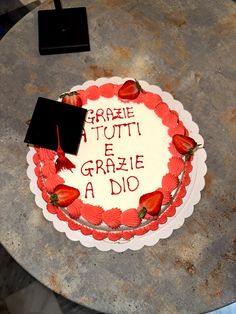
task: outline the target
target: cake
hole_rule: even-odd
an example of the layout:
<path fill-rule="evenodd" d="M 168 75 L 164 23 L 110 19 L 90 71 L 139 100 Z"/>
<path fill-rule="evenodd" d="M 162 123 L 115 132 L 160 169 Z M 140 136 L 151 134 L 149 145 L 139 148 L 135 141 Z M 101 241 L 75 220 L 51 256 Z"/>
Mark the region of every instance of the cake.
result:
<path fill-rule="evenodd" d="M 154 87 L 143 81 L 138 82 L 132 79 L 121 80 L 106 79 L 104 83 L 96 84 L 89 82 L 85 83 L 82 88 L 78 86 L 73 88 L 70 92 L 62 94 L 60 101 L 88 109 L 82 133 L 80 145 L 77 155 L 64 154 L 65 160 L 69 161 L 70 166 L 62 165 L 58 166 L 61 152 L 38 147 L 33 147 L 32 161 L 37 184 L 37 192 L 43 200 L 47 212 L 58 220 L 64 222 L 69 230 L 95 240 L 116 242 L 123 241 L 129 241 L 155 231 L 178 213 L 191 182 L 192 165 L 198 145 L 178 113 L 169 106 L 168 101 L 164 101 L 158 91 L 162 91 L 158 87 Z M 58 144 L 60 142 L 58 129 Z"/>

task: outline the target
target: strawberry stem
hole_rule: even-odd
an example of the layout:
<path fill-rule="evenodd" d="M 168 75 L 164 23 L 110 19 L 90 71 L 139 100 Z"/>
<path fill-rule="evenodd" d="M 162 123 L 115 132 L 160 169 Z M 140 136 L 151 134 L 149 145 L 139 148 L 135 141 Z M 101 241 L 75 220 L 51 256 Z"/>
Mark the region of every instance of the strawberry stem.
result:
<path fill-rule="evenodd" d="M 146 216 L 147 210 L 144 206 L 139 212 L 138 215 L 138 217 L 142 219 L 143 217 L 144 219 L 145 214 Z"/>
<path fill-rule="evenodd" d="M 189 160 L 191 155 L 192 155 L 194 154 L 190 152 L 184 155 L 184 162 L 188 161 Z"/>
<path fill-rule="evenodd" d="M 205 147 L 200 145 L 202 144 L 198 144 L 193 148 L 189 149 L 188 153 L 187 153 L 183 156 L 185 157 L 185 161 L 188 161 L 191 156 L 194 155 L 195 152 L 199 149 L 204 148 Z"/>
<path fill-rule="evenodd" d="M 58 197 L 59 196 L 55 193 L 51 195 L 50 198 L 50 202 L 55 206 L 57 206 Z"/>
<path fill-rule="evenodd" d="M 135 82 L 137 87 L 140 92 L 144 92 L 144 91 L 141 86 L 139 82 L 137 82 L 139 81 L 135 79 Z"/>
<path fill-rule="evenodd" d="M 171 197 L 170 201 L 166 204 L 165 203 L 165 208 L 161 210 L 160 210 L 159 214 L 162 214 L 167 209 L 169 205 L 173 204 L 174 200 L 180 189 L 181 185 L 183 181 L 184 176 L 186 169 L 186 164 L 189 159 L 189 156 L 190 158 L 191 154 L 185 154 L 184 157 L 185 157 L 184 160 L 184 165 L 181 178 L 175 191 L 174 196 L 171 195 Z"/>
<path fill-rule="evenodd" d="M 64 98 L 66 96 L 70 96 L 77 95 L 77 91 L 73 91 L 71 92 L 66 92 L 60 95 L 59 98 Z"/>

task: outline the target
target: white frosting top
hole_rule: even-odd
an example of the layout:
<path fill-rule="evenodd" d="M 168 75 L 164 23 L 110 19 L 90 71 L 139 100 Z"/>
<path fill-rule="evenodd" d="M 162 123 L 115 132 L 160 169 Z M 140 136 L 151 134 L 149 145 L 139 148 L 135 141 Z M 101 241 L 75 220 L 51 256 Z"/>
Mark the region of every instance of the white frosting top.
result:
<path fill-rule="evenodd" d="M 149 109 L 144 104 L 128 103 L 124 103 L 115 96 L 109 99 L 100 96 L 99 100 L 88 100 L 87 105 L 85 107 L 88 111 L 79 150 L 77 156 L 70 155 L 66 155 L 77 167 L 72 171 L 63 171 L 59 174 L 65 180 L 65 184 L 78 188 L 81 194 L 80 197 L 84 203 L 101 206 L 106 210 L 117 207 L 123 210 L 130 208 L 137 208 L 140 196 L 146 193 L 151 192 L 161 187 L 162 178 L 168 171 L 167 164 L 171 155 L 168 149 L 171 138 L 167 133 L 168 128 L 162 124 L 161 119 L 156 115 L 154 111 Z"/>

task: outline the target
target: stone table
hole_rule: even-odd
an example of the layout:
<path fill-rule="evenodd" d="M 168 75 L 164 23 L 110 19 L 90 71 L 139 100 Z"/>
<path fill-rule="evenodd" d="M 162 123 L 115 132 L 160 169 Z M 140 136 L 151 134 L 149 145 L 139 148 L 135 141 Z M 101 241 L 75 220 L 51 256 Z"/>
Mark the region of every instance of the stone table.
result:
<path fill-rule="evenodd" d="M 236 109 L 235 105 L 236 77 L 235 39 L 236 35 L 236 4 L 229 0 L 202 0 L 118 1 L 114 0 L 80 1 L 64 1 L 65 6 L 87 6 L 91 46 L 91 52 L 46 56 L 39 56 L 37 37 L 37 10 L 31 12 L 14 27 L 0 42 L 1 130 L 0 176 L 1 188 L 1 226 L 0 235 L 2 244 L 21 266 L 36 278 L 54 291 L 78 303 L 106 313 L 195 313 L 206 312 L 236 300 L 235 259 L 235 185 Z M 94 248 L 89 249 L 67 239 L 64 234 L 58 232 L 44 219 L 40 209 L 35 204 L 26 173 L 27 164 L 25 159 L 28 149 L 23 141 L 27 128 L 27 122 L 30 118 L 38 96 L 55 99 L 64 91 L 89 79 L 94 79 L 105 76 L 133 77 L 145 80 L 170 92 L 192 113 L 194 121 L 199 125 L 208 156 L 207 165 L 206 186 L 192 216 L 186 220 L 183 227 L 174 232 L 170 238 L 160 241 L 153 247 L 146 247 L 138 251 L 127 251 L 123 253 L 101 252 Z M 46 1 L 39 9 L 52 8 L 51 1 Z"/>

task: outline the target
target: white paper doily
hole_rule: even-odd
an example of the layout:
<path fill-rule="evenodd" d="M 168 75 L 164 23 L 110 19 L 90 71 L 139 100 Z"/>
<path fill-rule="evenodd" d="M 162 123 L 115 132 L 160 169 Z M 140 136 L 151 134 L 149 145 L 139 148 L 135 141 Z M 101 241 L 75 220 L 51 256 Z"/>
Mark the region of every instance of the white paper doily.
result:
<path fill-rule="evenodd" d="M 34 172 L 35 165 L 33 162 L 33 156 L 35 152 L 34 148 L 30 148 L 27 157 L 28 166 L 27 173 L 30 180 L 30 189 L 35 195 L 35 201 L 38 207 L 42 209 L 44 217 L 48 220 L 52 222 L 55 229 L 61 232 L 64 232 L 69 239 L 73 241 L 80 241 L 80 243 L 86 247 L 95 247 L 102 251 L 106 251 L 113 250 L 117 252 L 122 252 L 128 249 L 134 250 L 138 250 L 145 246 L 154 246 L 160 239 L 167 238 L 171 235 L 174 230 L 180 228 L 183 224 L 185 219 L 193 214 L 194 206 L 200 201 L 201 191 L 204 187 L 205 183 L 204 177 L 206 173 L 207 169 L 205 162 L 206 158 L 206 153 L 203 148 L 195 152 L 192 163 L 193 169 L 190 174 L 191 182 L 187 187 L 187 193 L 183 200 L 183 204 L 176 209 L 176 214 L 172 217 L 169 218 L 165 224 L 160 224 L 158 229 L 155 231 L 150 231 L 144 235 L 140 236 L 136 236 L 129 240 L 121 240 L 114 242 L 107 239 L 97 241 L 91 236 L 85 236 L 79 231 L 73 231 L 68 227 L 68 223 L 60 220 L 59 219 L 56 214 L 49 213 L 46 208 L 47 203 L 43 199 L 40 191 L 37 185 L 37 178 Z M 167 92 L 162 91 L 158 86 L 148 84 L 147 82 L 140 80 L 139 82 L 143 89 L 160 95 L 163 101 L 167 103 L 170 108 L 178 112 L 180 118 L 183 122 L 189 132 L 189 136 L 194 138 L 197 143 L 204 144 L 203 139 L 199 133 L 199 129 L 196 123 L 192 121 L 192 116 L 188 111 L 184 110 L 183 105 L 172 97 L 172 95 Z M 85 89 L 92 85 L 100 86 L 106 83 L 122 84 L 127 80 L 132 78 L 125 78 L 113 77 L 111 78 L 101 78 L 94 81 L 90 80 L 81 85 L 74 86 L 71 90 Z"/>

